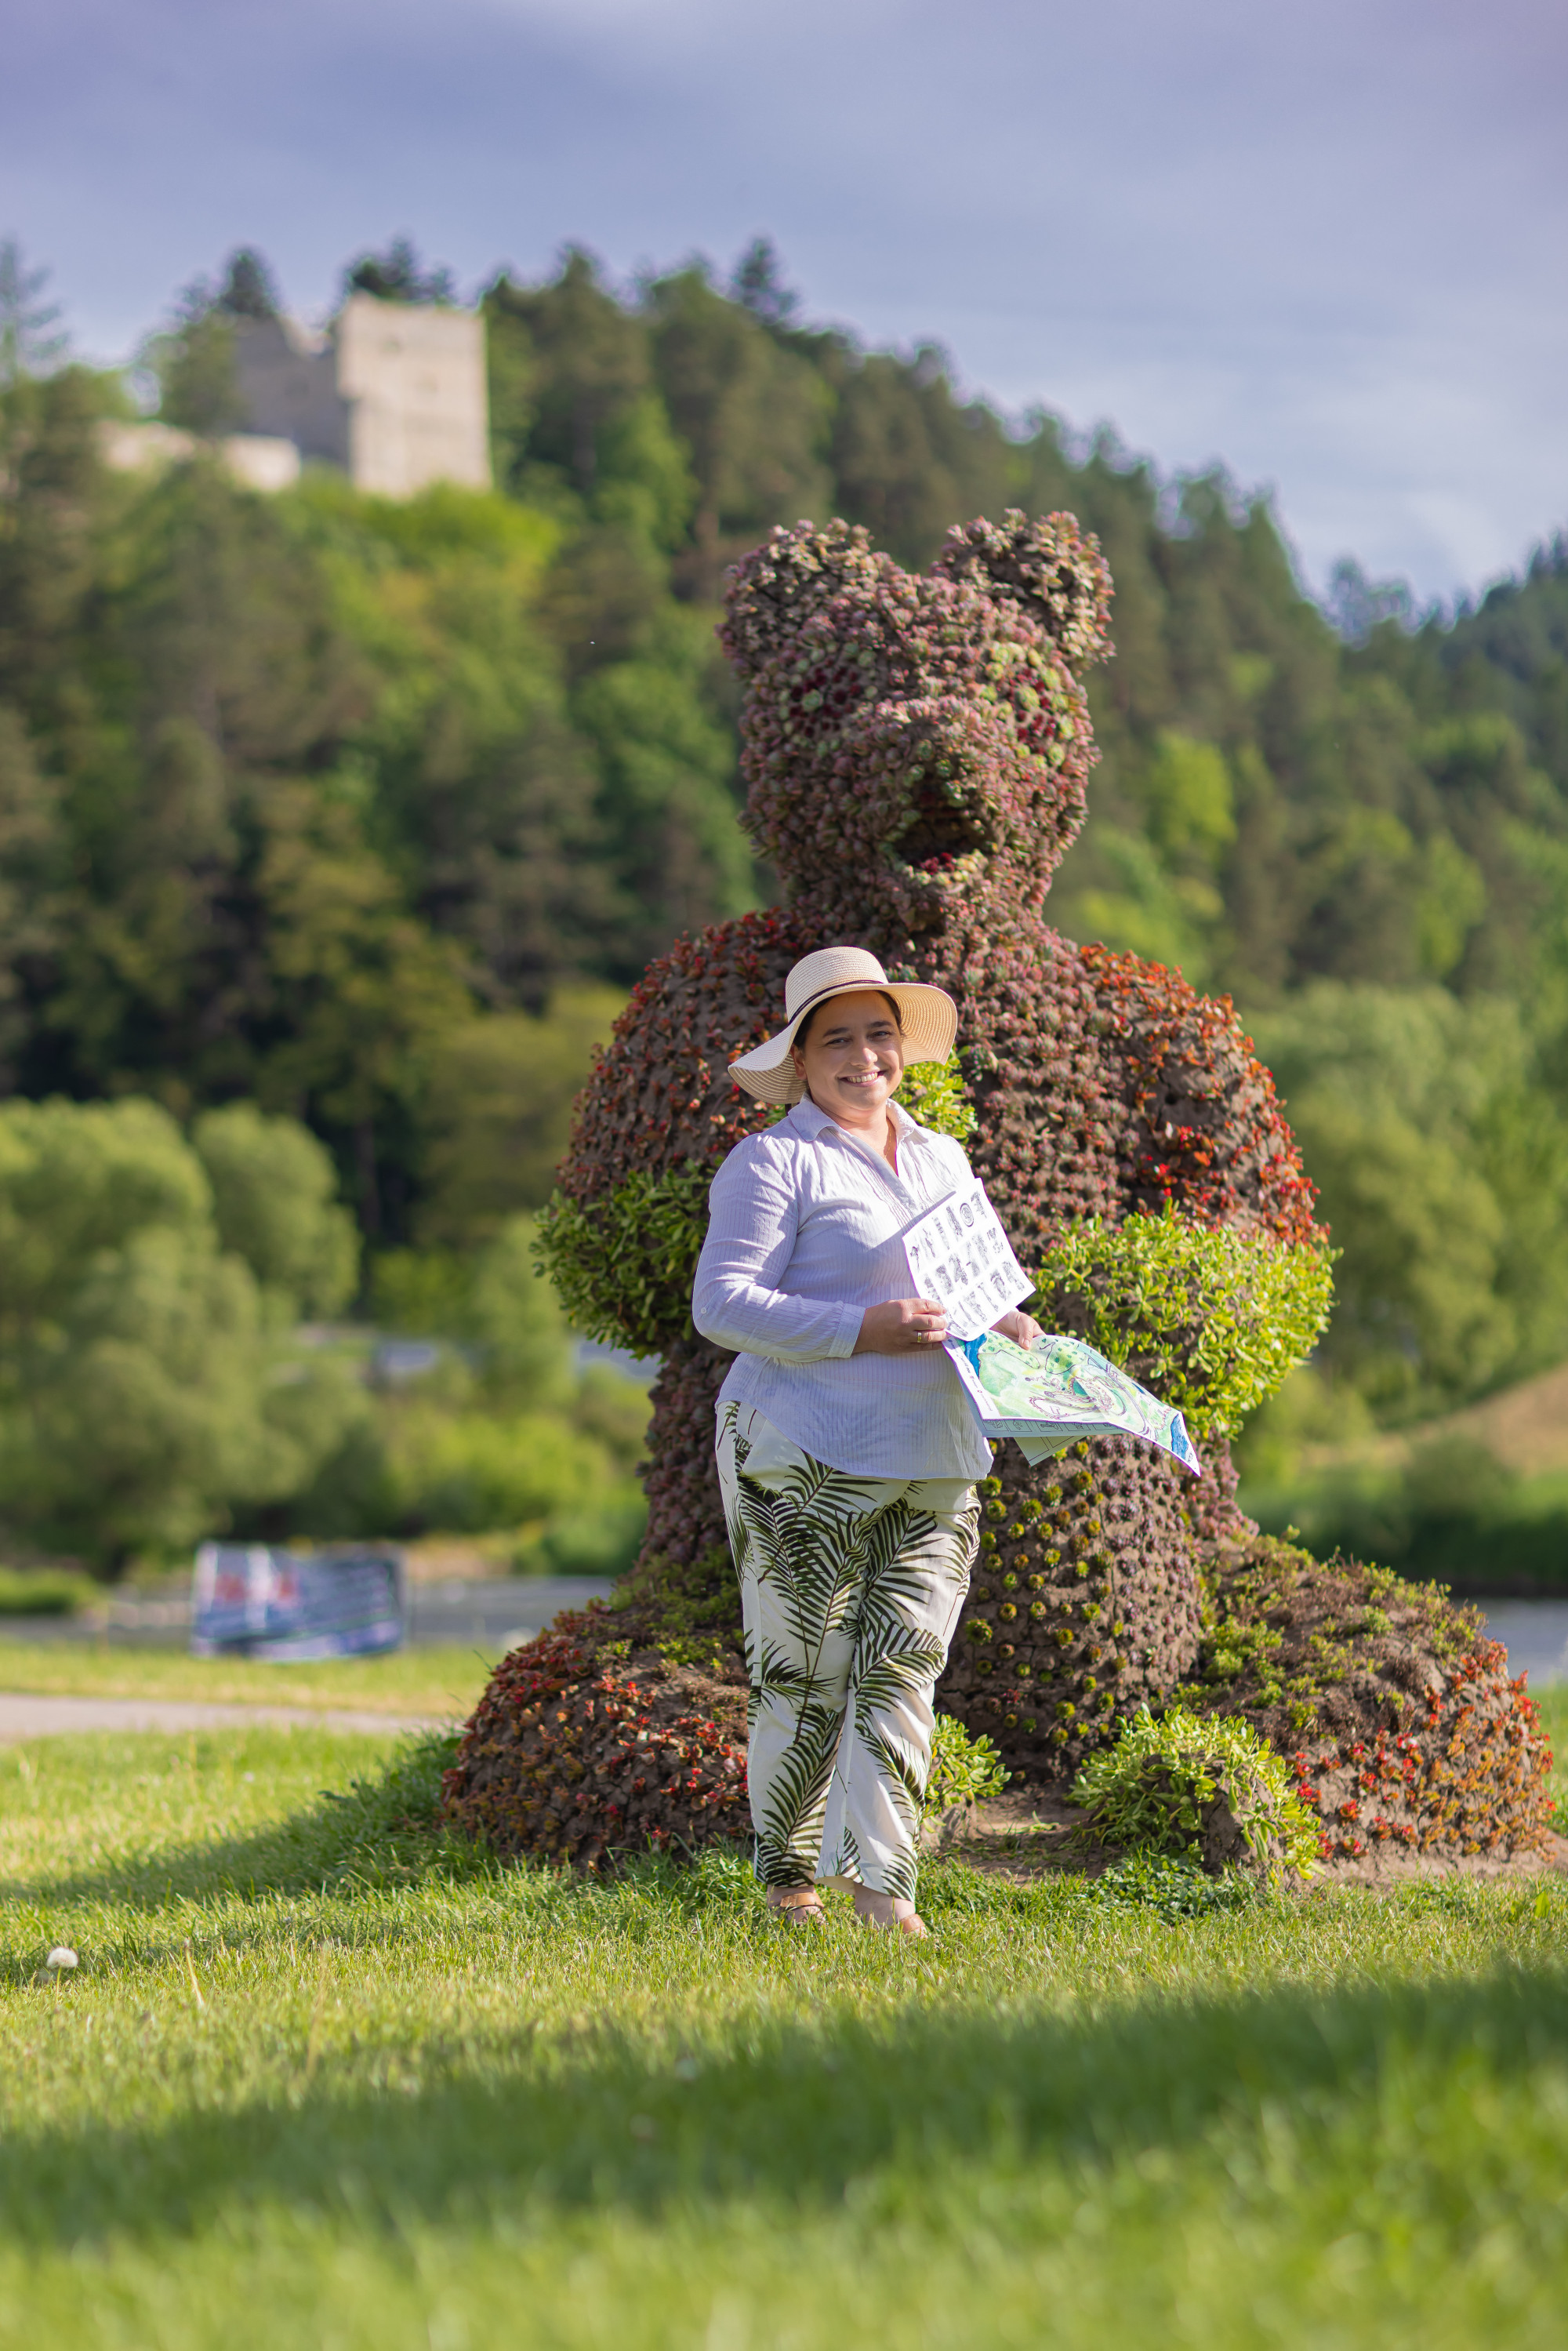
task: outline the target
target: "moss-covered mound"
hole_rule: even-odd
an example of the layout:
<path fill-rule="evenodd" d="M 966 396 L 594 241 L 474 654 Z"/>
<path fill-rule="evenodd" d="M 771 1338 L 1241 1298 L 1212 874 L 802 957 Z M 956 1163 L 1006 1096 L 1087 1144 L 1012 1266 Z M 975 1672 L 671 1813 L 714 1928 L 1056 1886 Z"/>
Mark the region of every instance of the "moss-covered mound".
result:
<path fill-rule="evenodd" d="M 749 1835 L 746 1769 L 747 1682 L 734 1579 L 716 1600 L 714 1562 L 703 1559 L 689 1570 L 655 1559 L 625 1581 L 615 1606 L 565 1613 L 544 1633 L 508 1654 L 496 1668 L 467 1726 L 444 1784 L 444 1816 L 507 1858 L 531 1856 L 597 1871 L 621 1855 L 656 1850 L 695 1852 L 709 1842 Z"/>
<path fill-rule="evenodd" d="M 1211 1717 L 1242 1717 L 1287 1759 L 1300 1799 L 1320 1821 L 1323 1859 L 1355 1860 L 1382 1851 L 1447 1861 L 1484 1854 L 1505 1857 L 1540 1846 L 1552 1813 L 1546 1781 L 1552 1757 L 1533 1702 L 1508 1677 L 1501 1645 L 1486 1640 L 1475 1611 L 1454 1604 L 1441 1590 L 1343 1559 L 1319 1562 L 1291 1545 L 1265 1538 L 1211 1555 L 1199 1595 L 1172 1475 L 1123 1440 L 1104 1440 L 1058 1462 L 1055 1491 L 1061 1499 L 1034 1517 L 998 1478 L 987 1502 L 1003 1507 L 990 1521 L 966 1624 L 988 1627 L 988 1637 L 967 1637 L 938 1688 L 938 1706 L 994 1741 L 1018 1782 L 1061 1785 L 1145 1701 L 1173 1700 Z M 445 1776 L 445 1816 L 506 1857 L 536 1856 L 597 1871 L 621 1855 L 663 1849 L 693 1852 L 750 1833 L 746 1793 L 746 1675 L 732 1579 L 722 1601 L 711 1598 L 720 1563 L 652 1562 L 629 1581 L 619 1604 L 559 1618 L 550 1630 L 513 1652 L 497 1668 Z M 1170 1519 L 1170 1552 L 1160 1577 L 1145 1558 L 1130 1585 L 1120 1579 L 1117 1534 L 1163 1510 Z M 1170 1476 L 1165 1503 L 1128 1478 Z"/>
<path fill-rule="evenodd" d="M 1552 1810 L 1545 1782 L 1552 1754 L 1522 1679 L 1510 1680 L 1502 1645 L 1486 1638 L 1476 1610 L 1454 1604 L 1439 1586 L 1406 1583 L 1389 1571 L 1338 1557 L 1325 1563 L 1282 1541 L 1262 1539 L 1218 1554 L 1205 1573 L 1202 1641 L 1194 1673 L 1172 1697 L 1203 1712 L 1246 1717 L 1290 1761 L 1301 1797 L 1322 1820 L 1322 1857 L 1352 1860 L 1380 1850 L 1422 1854 L 1443 1859 L 1526 1852 L 1541 1844 Z"/>

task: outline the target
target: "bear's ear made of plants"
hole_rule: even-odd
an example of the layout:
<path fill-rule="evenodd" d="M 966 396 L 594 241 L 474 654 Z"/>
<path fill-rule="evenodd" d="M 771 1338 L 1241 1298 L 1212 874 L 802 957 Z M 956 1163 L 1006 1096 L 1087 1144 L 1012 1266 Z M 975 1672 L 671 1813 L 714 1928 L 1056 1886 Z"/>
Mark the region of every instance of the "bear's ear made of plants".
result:
<path fill-rule="evenodd" d="M 936 574 L 981 588 L 992 596 L 1009 597 L 1027 609 L 1074 673 L 1113 654 L 1108 625 L 1113 590 L 1109 569 L 1093 537 L 1082 532 L 1074 517 L 1061 512 L 1032 520 L 1015 508 L 1008 510 L 1000 526 L 982 519 L 952 529 L 932 569 Z"/>

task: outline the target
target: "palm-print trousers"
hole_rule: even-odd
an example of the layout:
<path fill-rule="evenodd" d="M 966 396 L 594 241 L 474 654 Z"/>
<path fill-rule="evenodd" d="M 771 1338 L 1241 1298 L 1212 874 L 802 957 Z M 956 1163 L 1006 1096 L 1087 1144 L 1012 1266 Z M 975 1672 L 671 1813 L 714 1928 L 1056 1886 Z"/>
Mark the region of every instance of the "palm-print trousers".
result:
<path fill-rule="evenodd" d="M 920 1811 L 930 1761 L 934 1693 L 960 1612 L 978 1542 L 976 1486 L 965 1479 L 875 1479 L 841 1474 L 804 1453 L 753 1408 L 729 1401 L 718 1406 L 717 1463 L 732 1552 L 739 1580 L 750 1686 L 748 1782 L 759 1874 L 769 1887 L 806 1889 L 817 1882 L 853 1884 L 914 1899 Z"/>

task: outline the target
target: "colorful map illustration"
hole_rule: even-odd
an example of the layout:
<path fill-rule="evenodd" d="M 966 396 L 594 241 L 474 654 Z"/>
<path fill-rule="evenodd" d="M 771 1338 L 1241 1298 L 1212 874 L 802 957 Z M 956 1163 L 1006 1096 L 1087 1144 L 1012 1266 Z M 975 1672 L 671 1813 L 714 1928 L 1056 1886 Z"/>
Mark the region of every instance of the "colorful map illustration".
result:
<path fill-rule="evenodd" d="M 1047 1334 L 1027 1350 L 990 1331 L 977 1339 L 948 1345 L 948 1353 L 984 1433 L 992 1439 L 1011 1437 L 1033 1463 L 1058 1453 L 1084 1436 L 1122 1434 L 1140 1438 L 1166 1451 L 1196 1476 L 1202 1468 L 1181 1416 L 1083 1342 L 1060 1334 Z"/>

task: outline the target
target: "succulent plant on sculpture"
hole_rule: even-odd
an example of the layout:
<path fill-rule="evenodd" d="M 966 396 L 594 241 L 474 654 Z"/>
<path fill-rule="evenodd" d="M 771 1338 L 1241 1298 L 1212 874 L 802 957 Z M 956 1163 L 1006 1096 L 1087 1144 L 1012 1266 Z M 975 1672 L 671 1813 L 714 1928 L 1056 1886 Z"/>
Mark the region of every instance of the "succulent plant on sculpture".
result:
<path fill-rule="evenodd" d="M 1015 1774 L 1063 1779 L 1143 1700 L 1157 1705 L 1198 1663 L 1202 1635 L 1199 1558 L 1256 1533 L 1237 1510 L 1227 1444 L 1238 1395 L 1255 1403 L 1310 1346 L 1326 1310 L 1326 1239 L 1273 1087 L 1227 1001 L 1203 999 L 1176 973 L 1055 934 L 1043 915 L 1052 874 L 1081 827 L 1094 754 L 1082 674 L 1107 651 L 1108 572 L 1070 516 L 958 528 L 926 574 L 907 573 L 843 523 L 779 530 L 734 569 L 721 639 L 742 683 L 746 828 L 783 883 L 785 904 L 685 938 L 646 972 L 584 1090 L 544 1238 L 550 1269 L 579 1328 L 662 1357 L 648 1440 L 648 1538 L 617 1613 L 575 1627 L 585 1693 L 607 1648 L 703 1676 L 691 1702 L 740 1729 L 738 1617 L 714 1461 L 714 1398 L 731 1359 L 693 1332 L 689 1293 L 713 1172 L 770 1113 L 734 1083 L 727 1064 L 773 1031 L 789 966 L 830 943 L 868 947 L 895 980 L 936 982 L 957 1001 L 956 1068 L 925 1074 L 925 1116 L 956 1125 L 1025 1266 L 1041 1269 L 1042 1315 L 1087 1332 L 1135 1370 L 1157 1363 L 1212 1405 L 1195 1416 L 1207 1473 L 1199 1485 L 1132 1439 L 1096 1439 L 1033 1469 L 1007 1444 L 983 1498 L 985 1545 L 937 1703 L 995 1742 Z M 601 1797 L 538 1766 L 536 1849 L 583 1854 L 607 1842 L 586 1823 Z M 1205 1332 L 1245 1327 L 1249 1298 L 1294 1340 L 1251 1351 L 1243 1378 Z M 1120 1278 L 1164 1247 L 1158 1280 Z M 692 1835 L 736 1824 L 709 1807 Z"/>

